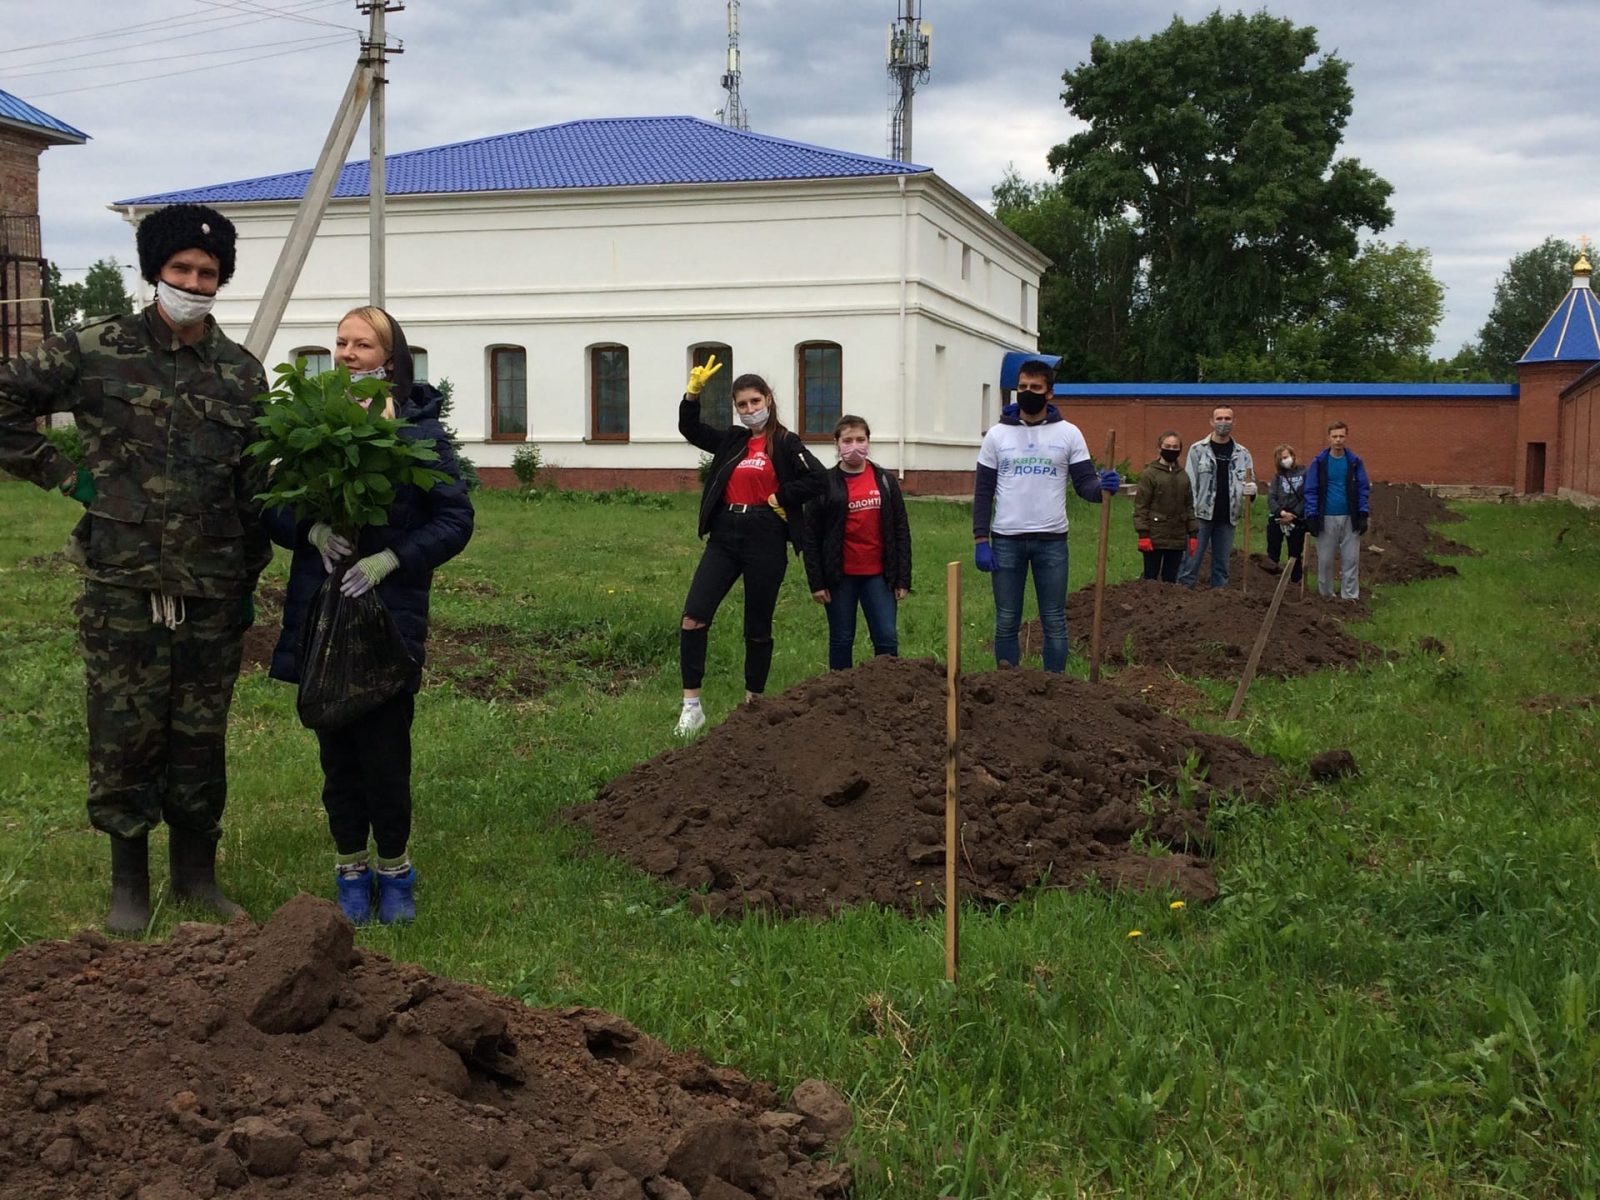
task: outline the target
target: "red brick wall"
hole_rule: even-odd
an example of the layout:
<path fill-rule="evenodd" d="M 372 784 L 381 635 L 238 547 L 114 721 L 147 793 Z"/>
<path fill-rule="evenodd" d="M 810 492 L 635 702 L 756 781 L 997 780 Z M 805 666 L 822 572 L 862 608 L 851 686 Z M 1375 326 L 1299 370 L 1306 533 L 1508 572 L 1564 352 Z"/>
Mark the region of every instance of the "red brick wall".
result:
<path fill-rule="evenodd" d="M 0 214 L 38 215 L 39 156 L 48 144 L 15 131 L 0 130 Z M 21 333 L 20 346 L 13 343 L 17 353 L 24 353 L 39 342 L 38 324 L 41 314 L 37 305 L 7 305 L 1 314 L 14 333 L 20 326 L 31 326 Z M 30 264 L 21 268 L 20 291 L 14 295 L 8 290 L 5 299 L 32 298 L 40 296 L 41 284 L 38 268 Z M 17 282 L 8 269 L 7 289 L 14 289 Z"/>
<path fill-rule="evenodd" d="M 1335 418 L 1349 423 L 1349 446 L 1365 460 L 1371 478 L 1388 481 L 1506 487 L 1514 480 L 1518 404 L 1513 399 L 1383 397 L 1286 399 L 1274 397 L 1234 399 L 1235 438 L 1250 450 L 1259 477 L 1268 477 L 1272 470 L 1271 450 L 1279 443 L 1291 444 L 1303 463 L 1326 445 L 1326 426 Z M 1104 454 L 1108 429 L 1117 430 L 1116 457 L 1140 468 L 1154 457 L 1161 432 L 1176 429 L 1186 445 L 1209 435 L 1210 414 L 1214 397 L 1174 399 L 1070 398 L 1066 415 L 1080 427 L 1097 462 Z"/>
<path fill-rule="evenodd" d="M 1529 363 L 1518 368 L 1520 392 L 1515 469 L 1515 490 L 1519 493 L 1530 491 L 1555 493 L 1563 484 L 1558 468 L 1562 460 L 1561 441 L 1561 393 L 1593 364 L 1582 362 Z M 1542 444 L 1544 448 L 1544 475 L 1542 480 L 1528 478 L 1531 444 Z"/>
<path fill-rule="evenodd" d="M 1591 372 L 1560 398 L 1560 458 L 1549 460 L 1560 464 L 1558 482 L 1549 489 L 1576 498 L 1600 501 L 1600 373 Z"/>
<path fill-rule="evenodd" d="M 46 143 L 13 131 L 0 130 L 0 212 L 33 215 L 38 214 L 38 187 L 39 157 Z"/>

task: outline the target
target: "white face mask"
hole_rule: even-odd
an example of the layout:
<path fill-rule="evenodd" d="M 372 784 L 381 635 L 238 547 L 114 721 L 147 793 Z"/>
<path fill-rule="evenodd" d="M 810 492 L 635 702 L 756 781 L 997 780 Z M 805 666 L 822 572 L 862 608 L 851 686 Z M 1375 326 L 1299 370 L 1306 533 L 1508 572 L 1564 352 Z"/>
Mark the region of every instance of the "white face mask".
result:
<path fill-rule="evenodd" d="M 1282 468 L 1287 470 L 1293 467 L 1295 460 L 1291 457 L 1285 457 L 1280 460 Z"/>
<path fill-rule="evenodd" d="M 770 414 L 770 408 L 765 406 L 759 410 L 748 413 L 739 414 L 740 421 L 746 428 L 752 431 L 758 431 L 764 428 L 768 421 Z"/>
<path fill-rule="evenodd" d="M 359 371 L 354 370 L 350 371 L 350 377 L 353 382 L 369 379 L 386 379 L 388 375 L 387 368 L 380 367 L 371 370 Z"/>
<path fill-rule="evenodd" d="M 215 299 L 215 295 L 206 295 L 176 288 L 164 281 L 157 281 L 157 300 L 163 312 L 176 326 L 191 326 L 201 321 L 211 312 Z"/>

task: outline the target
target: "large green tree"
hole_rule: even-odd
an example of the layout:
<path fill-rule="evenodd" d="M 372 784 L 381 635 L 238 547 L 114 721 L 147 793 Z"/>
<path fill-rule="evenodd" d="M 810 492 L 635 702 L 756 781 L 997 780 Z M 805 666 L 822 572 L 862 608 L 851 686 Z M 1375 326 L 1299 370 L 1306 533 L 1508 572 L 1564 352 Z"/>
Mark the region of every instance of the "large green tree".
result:
<path fill-rule="evenodd" d="M 1309 266 L 1296 289 L 1304 292 L 1294 310 L 1270 330 L 1264 345 L 1200 358 L 1205 378 L 1246 381 L 1425 381 L 1433 378 L 1438 368 L 1428 355 L 1443 308 L 1444 288 L 1433 275 L 1430 251 L 1401 243 L 1393 246 L 1377 241 L 1364 245 L 1355 256 L 1335 255 Z"/>
<path fill-rule="evenodd" d="M 113 258 L 99 259 L 90 267 L 81 283 L 62 283 L 59 269 L 53 262 L 47 265 L 46 284 L 53 303 L 55 325 L 58 330 L 69 329 L 93 320 L 134 311 L 134 301 L 124 287 L 122 266 Z"/>
<path fill-rule="evenodd" d="M 1479 364 L 1494 379 L 1510 381 L 1515 379 L 1515 366 L 1571 287 L 1574 267 L 1580 253 L 1578 245 L 1553 237 L 1512 258 L 1496 284 L 1491 309 L 1474 348 Z"/>
<path fill-rule="evenodd" d="M 1136 233 L 1148 280 L 1136 327 L 1145 373 L 1157 378 L 1194 379 L 1202 357 L 1257 351 L 1303 298 L 1304 277 L 1335 257 L 1355 258 L 1360 229 L 1381 230 L 1391 222 L 1390 185 L 1354 159 L 1335 157 L 1353 103 L 1347 65 L 1334 55 L 1319 56 L 1315 30 L 1264 13 L 1224 15 L 1219 11 L 1194 24 L 1176 18 L 1162 33 L 1117 43 L 1096 36 L 1088 62 L 1063 74 L 1065 105 L 1088 126 L 1049 154 L 1066 199 L 1101 220 L 1126 216 Z"/>
<path fill-rule="evenodd" d="M 1058 183 L 1027 183 L 1012 167 L 992 191 L 996 217 L 1053 261 L 1040 281 L 1038 320 L 1040 346 L 1062 356 L 1062 376 L 1087 381 L 1112 381 L 1131 377 L 1137 371 L 1130 326 L 1140 273 L 1136 240 L 1131 226 L 1121 218 L 1097 219 L 1067 200 Z"/>

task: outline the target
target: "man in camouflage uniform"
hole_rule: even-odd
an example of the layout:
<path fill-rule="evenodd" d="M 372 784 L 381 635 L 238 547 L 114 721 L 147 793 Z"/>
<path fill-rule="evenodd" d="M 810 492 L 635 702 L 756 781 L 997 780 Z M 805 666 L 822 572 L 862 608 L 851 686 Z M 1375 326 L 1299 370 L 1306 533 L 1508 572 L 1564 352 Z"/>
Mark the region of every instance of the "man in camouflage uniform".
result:
<path fill-rule="evenodd" d="M 264 485 L 242 452 L 253 435 L 254 398 L 266 390 L 265 374 L 256 358 L 226 337 L 208 314 L 213 297 L 235 270 L 235 230 L 227 218 L 204 206 L 176 205 L 149 214 L 136 230 L 141 273 L 156 288 L 157 300 L 139 313 L 111 318 L 51 338 L 31 353 L 0 367 L 0 466 L 45 488 L 56 488 L 87 506 L 67 549 L 86 577 L 78 609 L 80 646 L 86 664 L 90 821 L 112 839 L 112 896 L 107 928 L 116 933 L 142 933 L 150 919 L 148 832 L 164 819 L 169 826 L 172 891 L 176 899 L 205 905 L 226 918 L 242 912 L 216 885 L 215 862 L 226 792 L 224 735 L 256 578 L 272 554 L 253 497 Z M 35 419 L 53 412 L 72 412 L 82 436 L 87 466 L 77 467 L 38 432 Z"/>

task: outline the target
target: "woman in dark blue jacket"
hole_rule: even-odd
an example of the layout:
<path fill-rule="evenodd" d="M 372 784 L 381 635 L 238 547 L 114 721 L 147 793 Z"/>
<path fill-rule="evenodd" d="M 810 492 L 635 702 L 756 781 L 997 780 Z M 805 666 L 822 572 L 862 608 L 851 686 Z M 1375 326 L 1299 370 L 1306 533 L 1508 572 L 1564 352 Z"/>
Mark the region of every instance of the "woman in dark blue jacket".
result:
<path fill-rule="evenodd" d="M 357 378 L 386 378 L 393 384 L 383 415 L 407 421 L 401 435 L 431 444 L 439 456 L 435 466 L 451 478 L 426 491 L 408 484 L 397 488 L 385 525 L 363 527 L 354 547 L 325 524 L 295 520 L 291 509 L 272 508 L 262 518 L 273 540 L 293 551 L 282 630 L 269 670 L 273 678 L 298 683 L 301 635 L 320 585 L 350 557 L 339 588 L 351 597 L 376 588 L 418 668 L 410 689 L 334 732 L 316 731 L 325 778 L 322 797 L 336 849 L 336 888 L 341 909 L 355 924 L 371 920 L 374 889 L 380 922 L 413 920 L 415 872 L 407 850 L 411 825 L 411 730 L 427 631 L 432 571 L 464 549 L 473 531 L 474 512 L 439 414 L 443 397 L 427 383 L 414 381 L 411 355 L 400 324 L 379 307 L 360 307 L 347 314 L 338 327 L 335 356 Z M 369 837 L 376 845 L 375 865 L 369 851 Z"/>

